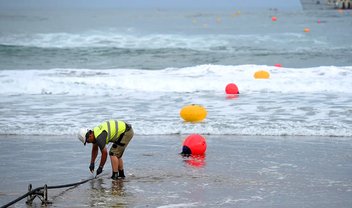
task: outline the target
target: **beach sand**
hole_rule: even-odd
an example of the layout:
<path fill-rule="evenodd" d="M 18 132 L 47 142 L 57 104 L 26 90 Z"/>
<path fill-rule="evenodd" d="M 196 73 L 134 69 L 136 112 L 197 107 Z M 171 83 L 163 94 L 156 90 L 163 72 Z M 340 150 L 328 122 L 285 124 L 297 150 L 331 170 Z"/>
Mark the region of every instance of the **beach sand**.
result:
<path fill-rule="evenodd" d="M 111 173 L 110 159 L 108 159 L 102 175 L 96 179 L 75 187 L 49 190 L 48 197 L 54 207 L 191 207 L 346 207 L 352 207 L 352 145 L 351 138 L 291 137 L 238 136 L 228 135 L 219 136 L 205 135 L 208 147 L 205 157 L 185 158 L 179 155 L 185 135 L 146 136 L 136 135 L 126 150 L 124 157 L 126 179 L 114 181 L 110 179 Z M 32 184 L 34 188 L 45 185 L 52 186 L 78 182 L 92 177 L 88 169 L 90 158 L 91 145 L 84 146 L 73 136 L 2 136 L 0 138 L 0 165 L 1 169 L 0 190 L 0 202 L 1 206 L 26 193 L 28 184 Z M 17 207 L 26 207 L 25 199 L 13 205 Z M 40 206 L 40 200 L 35 199 L 32 206 Z"/>

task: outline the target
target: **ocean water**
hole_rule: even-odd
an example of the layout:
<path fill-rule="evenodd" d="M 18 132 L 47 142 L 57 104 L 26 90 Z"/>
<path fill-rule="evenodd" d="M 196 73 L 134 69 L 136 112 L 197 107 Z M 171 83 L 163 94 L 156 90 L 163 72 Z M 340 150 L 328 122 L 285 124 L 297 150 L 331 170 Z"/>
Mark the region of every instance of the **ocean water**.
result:
<path fill-rule="evenodd" d="M 74 135 L 81 126 L 93 127 L 104 120 L 112 118 L 126 120 L 134 126 L 136 134 L 146 135 L 186 134 L 279 135 L 333 136 L 352 137 L 352 44 L 350 40 L 352 32 L 352 11 L 325 10 L 321 11 L 239 11 L 232 7 L 222 10 L 174 10 L 170 9 L 126 10 L 101 9 L 97 10 L 16 10 L 2 11 L 0 21 L 0 134 L 39 135 Z M 202 123 L 192 124 L 183 122 L 179 115 L 181 108 L 190 104 L 201 104 L 207 109 L 207 117 Z M 224 90 L 228 83 L 236 83 L 241 95 L 229 99 Z M 270 72 L 270 79 L 262 80 L 254 79 L 253 75 L 258 69 Z M 278 21 L 272 21 L 272 16 L 276 16 Z M 311 32 L 303 32 L 308 27 Z M 284 67 L 274 67 L 279 63 Z"/>
<path fill-rule="evenodd" d="M 136 134 L 124 156 L 126 179 L 115 181 L 110 180 L 111 168 L 108 160 L 102 176 L 75 188 L 49 190 L 49 200 L 59 207 L 297 207 L 351 207 L 352 181 L 351 177 L 352 105 L 352 12 L 332 10 L 312 11 L 283 11 L 274 9 L 259 11 L 241 11 L 235 8 L 199 10 L 149 9 L 122 10 L 118 9 L 4 10 L 0 8 L 0 193 L 0 205 L 4 204 L 26 193 L 28 184 L 38 187 L 46 184 L 50 186 L 72 183 L 92 177 L 88 170 L 91 150 L 89 144 L 84 148 L 75 135 L 80 127 L 93 127 L 101 122 L 112 118 L 125 120 L 132 124 Z M 193 132 L 205 136 L 208 148 L 205 156 L 184 158 L 179 155 L 184 137 Z M 199 123 L 187 123 L 180 118 L 179 111 L 188 104 L 202 104 L 208 112 L 206 119 Z M 237 96 L 227 96 L 224 89 L 228 83 L 235 83 L 241 93 Z M 253 76 L 258 69 L 270 72 L 270 79 L 255 80 Z M 14 207 L 28 207 L 22 200 Z M 40 201 L 35 200 L 34 207 L 40 206 Z M 272 16 L 277 16 L 277 21 L 272 21 Z M 303 32 L 308 27 L 311 32 Z"/>

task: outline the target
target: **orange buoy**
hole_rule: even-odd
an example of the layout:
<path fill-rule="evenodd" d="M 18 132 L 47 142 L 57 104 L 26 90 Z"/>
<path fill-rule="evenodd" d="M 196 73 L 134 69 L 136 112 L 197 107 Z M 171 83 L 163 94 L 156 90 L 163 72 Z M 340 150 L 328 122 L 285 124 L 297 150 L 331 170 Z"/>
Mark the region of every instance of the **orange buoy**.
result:
<path fill-rule="evenodd" d="M 256 79 L 268 79 L 270 76 L 269 72 L 262 70 L 260 71 L 255 72 L 254 77 Z"/>
<path fill-rule="evenodd" d="M 225 90 L 226 94 L 239 94 L 238 88 L 236 84 L 232 83 L 230 83 L 226 86 Z"/>
<path fill-rule="evenodd" d="M 202 155 L 205 153 L 207 146 L 205 138 L 198 134 L 191 134 L 184 140 L 181 154 L 186 155 Z"/>
<path fill-rule="evenodd" d="M 309 31 L 310 33 L 310 29 L 308 28 L 304 28 L 304 32 L 308 33 Z"/>
<path fill-rule="evenodd" d="M 180 116 L 186 121 L 191 122 L 199 122 L 205 119 L 207 114 L 207 113 L 206 109 L 202 106 L 201 105 L 191 104 L 193 105 L 189 105 L 182 108 L 180 112 Z"/>

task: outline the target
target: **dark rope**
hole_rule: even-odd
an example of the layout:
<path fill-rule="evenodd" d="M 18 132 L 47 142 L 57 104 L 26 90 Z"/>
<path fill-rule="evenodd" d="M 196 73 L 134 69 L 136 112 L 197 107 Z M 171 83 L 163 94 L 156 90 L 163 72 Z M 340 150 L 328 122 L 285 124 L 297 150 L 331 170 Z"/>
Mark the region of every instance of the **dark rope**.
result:
<path fill-rule="evenodd" d="M 1 208 L 5 208 L 10 206 L 23 199 L 30 195 L 37 193 L 41 190 L 44 189 L 44 186 L 42 186 L 34 189 L 21 196 L 14 200 L 2 206 L 1 207 Z M 48 186 L 47 189 L 53 189 L 64 188 L 68 187 L 75 186 L 85 183 L 91 180 L 95 179 L 95 177 L 91 177 L 93 178 L 87 179 L 85 180 L 80 182 L 68 184 L 62 185 L 52 186 Z"/>
<path fill-rule="evenodd" d="M 49 189 L 67 188 L 66 187 L 76 186 L 87 182 L 93 179 L 95 179 L 94 176 L 93 178 L 87 179 L 83 181 L 75 183 L 67 184 L 63 185 L 51 186 L 46 187 Z"/>

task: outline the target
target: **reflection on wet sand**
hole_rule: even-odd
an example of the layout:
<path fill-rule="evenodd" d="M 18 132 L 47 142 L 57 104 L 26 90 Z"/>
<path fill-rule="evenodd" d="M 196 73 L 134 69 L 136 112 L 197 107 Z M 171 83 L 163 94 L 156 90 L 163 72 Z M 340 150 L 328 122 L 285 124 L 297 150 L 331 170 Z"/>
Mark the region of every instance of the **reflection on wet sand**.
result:
<path fill-rule="evenodd" d="M 124 179 L 120 179 L 118 180 L 112 180 L 112 182 L 111 191 L 112 195 L 117 196 L 123 196 L 121 197 L 125 196 L 124 181 Z"/>
<path fill-rule="evenodd" d="M 187 156 L 183 156 L 183 160 L 186 164 L 191 166 L 193 167 L 200 168 L 206 165 L 205 158 L 206 160 L 206 156 L 204 155 L 191 155 Z"/>
<path fill-rule="evenodd" d="M 124 179 L 113 180 L 104 178 L 99 178 L 90 182 L 90 189 L 88 190 L 90 193 L 90 199 L 89 206 L 93 207 L 98 206 L 102 206 L 107 204 L 112 205 L 115 207 L 126 207 L 127 203 L 127 199 L 129 195 L 126 192 L 124 185 L 125 182 Z"/>

